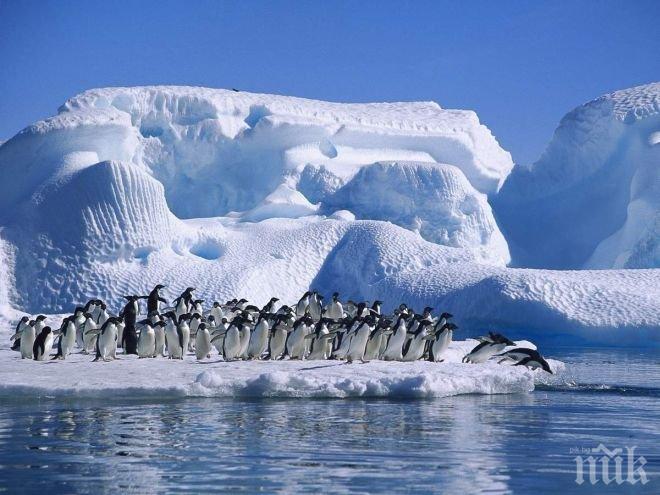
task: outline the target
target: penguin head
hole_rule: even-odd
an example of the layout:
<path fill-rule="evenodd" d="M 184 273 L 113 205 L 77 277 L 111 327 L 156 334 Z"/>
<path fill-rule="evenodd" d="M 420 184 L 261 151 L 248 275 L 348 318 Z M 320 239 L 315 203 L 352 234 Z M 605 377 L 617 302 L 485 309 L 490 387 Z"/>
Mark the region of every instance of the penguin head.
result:
<path fill-rule="evenodd" d="M 206 324 L 202 322 L 203 323 L 200 323 L 198 327 L 198 331 L 204 331 L 202 330 L 206 329 Z"/>
<path fill-rule="evenodd" d="M 453 317 L 453 315 L 449 313 L 445 312 L 443 312 L 440 316 L 441 319 L 449 319 Z"/>
<path fill-rule="evenodd" d="M 333 300 L 336 301 L 337 301 L 339 297 L 339 293 L 338 292 L 334 292 L 332 295 Z"/>
<path fill-rule="evenodd" d="M 214 302 L 213 303 L 213 308 L 218 308 L 220 307 L 220 303 L 216 301 Z"/>
<path fill-rule="evenodd" d="M 423 313 L 425 315 L 426 315 L 430 314 L 433 310 L 435 308 L 429 307 L 428 306 L 424 308 Z"/>
<path fill-rule="evenodd" d="M 37 322 L 45 321 L 46 317 L 45 315 L 38 315 L 36 319 Z"/>
<path fill-rule="evenodd" d="M 50 326 L 46 326 L 42 329 L 42 333 L 45 335 L 47 335 L 52 332 L 52 330 Z"/>
<path fill-rule="evenodd" d="M 189 287 L 183 292 L 190 293 L 191 293 L 197 289 L 193 287 Z"/>
<path fill-rule="evenodd" d="M 27 316 L 23 316 L 20 320 L 21 323 L 25 323 L 29 321 L 29 317 Z"/>
<path fill-rule="evenodd" d="M 154 290 L 158 291 L 165 288 L 167 287 L 161 284 L 159 284 L 154 287 Z"/>
<path fill-rule="evenodd" d="M 225 317 L 224 316 L 221 320 L 222 323 L 224 324 L 228 323 L 228 319 Z"/>

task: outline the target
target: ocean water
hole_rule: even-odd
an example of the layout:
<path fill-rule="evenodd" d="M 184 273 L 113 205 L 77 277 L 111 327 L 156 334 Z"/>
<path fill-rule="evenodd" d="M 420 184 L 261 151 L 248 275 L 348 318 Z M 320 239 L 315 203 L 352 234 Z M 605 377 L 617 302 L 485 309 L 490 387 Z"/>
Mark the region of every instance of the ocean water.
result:
<path fill-rule="evenodd" d="M 571 372 L 564 385 L 540 388 L 529 394 L 497 395 L 469 395 L 430 400 L 340 399 L 237 400 L 227 399 L 192 399 L 148 401 L 78 400 L 5 401 L 0 407 L 0 490 L 12 493 L 128 493 L 275 492 L 344 493 L 348 492 L 425 493 L 660 493 L 660 354 L 656 351 L 599 349 L 572 351 L 557 348 L 547 355 L 567 362 Z M 600 443 L 608 449 L 623 448 L 623 479 L 628 477 L 626 447 L 634 448 L 634 480 L 642 468 L 648 483 L 602 482 L 602 459 L 598 458 L 597 483 L 592 485 L 586 471 L 584 484 L 576 484 L 576 456 L 587 458 Z"/>

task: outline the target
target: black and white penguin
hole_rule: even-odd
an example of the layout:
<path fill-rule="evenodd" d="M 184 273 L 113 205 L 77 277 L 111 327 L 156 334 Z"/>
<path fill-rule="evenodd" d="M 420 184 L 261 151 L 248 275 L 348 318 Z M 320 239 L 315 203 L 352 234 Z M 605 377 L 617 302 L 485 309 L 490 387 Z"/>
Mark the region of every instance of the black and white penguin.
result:
<path fill-rule="evenodd" d="M 517 365 L 522 365 L 534 369 L 540 368 L 549 373 L 553 374 L 548 363 L 537 350 L 526 348 L 517 348 L 495 356 L 503 358 L 497 362 L 500 364 L 506 361 L 513 361 Z"/>
<path fill-rule="evenodd" d="M 276 360 L 281 358 L 284 354 L 288 332 L 292 329 L 289 325 L 289 322 L 291 322 L 292 318 L 289 314 L 278 314 L 275 323 L 274 322 L 268 345 L 268 359 Z"/>
<path fill-rule="evenodd" d="M 268 319 L 271 315 L 271 313 L 261 312 L 253 331 L 252 331 L 247 351 L 247 355 L 248 359 L 261 359 L 261 356 L 266 352 L 268 345 L 268 341 L 270 330 Z"/>
<path fill-rule="evenodd" d="M 515 346 L 515 343 L 502 335 L 490 332 L 488 336 L 480 338 L 481 342 L 469 353 L 463 357 L 462 362 L 475 364 L 484 362 L 494 355 L 503 350 L 508 346 Z"/>
<path fill-rule="evenodd" d="M 264 313 L 275 313 L 275 303 L 279 301 L 279 299 L 275 297 L 272 297 L 269 301 L 261 310 Z"/>
<path fill-rule="evenodd" d="M 103 325 L 103 326 L 92 331 L 98 334 L 96 342 L 96 354 L 94 362 L 101 360 L 106 361 L 117 359 L 116 354 L 118 335 L 118 326 L 122 319 L 121 317 L 110 317 Z"/>
<path fill-rule="evenodd" d="M 407 332 L 406 322 L 404 314 L 400 314 L 395 324 L 393 333 L 389 338 L 386 348 L 382 355 L 382 359 L 392 361 L 401 361 L 403 358 L 403 346 L 406 340 Z"/>
<path fill-rule="evenodd" d="M 166 322 L 165 330 L 166 344 L 169 359 L 183 359 L 182 334 L 179 332 L 176 313 L 172 311 L 165 314 Z"/>
<path fill-rule="evenodd" d="M 138 313 L 139 315 L 139 302 L 140 296 L 132 295 L 123 297 L 128 301 L 119 315 L 123 318 L 124 326 L 122 337 L 120 343 L 124 350 L 124 354 L 132 354 L 137 355 L 138 353 L 137 347 L 138 343 L 138 337 L 136 328 Z"/>
<path fill-rule="evenodd" d="M 336 321 L 341 320 L 344 316 L 343 306 L 339 300 L 339 292 L 333 292 L 332 299 L 325 309 L 325 317 Z"/>
<path fill-rule="evenodd" d="M 431 343 L 429 349 L 428 360 L 432 362 L 439 362 L 443 361 L 442 356 L 453 340 L 453 331 L 457 329 L 458 327 L 452 323 L 441 323 L 446 322 L 446 318 L 441 317 L 435 327 L 436 331 L 432 335 Z"/>
<path fill-rule="evenodd" d="M 182 315 L 190 312 L 192 308 L 193 301 L 193 297 L 192 293 L 196 290 L 194 287 L 187 287 L 182 294 L 173 301 L 174 306 L 174 310 L 178 318 Z"/>
<path fill-rule="evenodd" d="M 59 332 L 59 336 L 56 355 L 53 359 L 65 360 L 68 355 L 72 352 L 76 342 L 76 326 L 74 320 L 74 316 L 70 316 L 63 319 Z"/>
<path fill-rule="evenodd" d="M 34 360 L 41 361 L 45 360 L 49 355 L 52 348 L 54 337 L 52 330 L 49 326 L 45 326 L 38 335 L 37 335 L 33 345 L 33 352 Z"/>
<path fill-rule="evenodd" d="M 211 347 L 212 349 L 210 334 L 205 323 L 201 322 L 198 327 L 196 331 L 195 342 L 195 352 L 197 360 L 205 359 L 210 357 Z"/>
<path fill-rule="evenodd" d="M 25 324 L 19 323 L 20 335 L 16 340 L 20 340 L 19 347 L 22 359 L 32 359 L 34 355 L 33 348 L 36 337 L 43 327 L 43 319 L 40 325 L 37 324 L 37 320 L 43 316 L 41 315 L 35 320 L 29 321 Z"/>
<path fill-rule="evenodd" d="M 423 319 L 418 322 L 415 331 L 408 334 L 413 336 L 404 346 L 403 353 L 403 361 L 415 361 L 419 359 L 423 356 L 425 350 L 426 338 L 428 335 L 428 327 L 431 325 L 431 321 L 427 319 Z"/>
<path fill-rule="evenodd" d="M 241 349 L 241 339 L 240 332 L 243 325 L 243 318 L 239 315 L 234 318 L 227 329 L 223 344 L 223 356 L 226 361 L 232 361 L 238 359 Z"/>
<path fill-rule="evenodd" d="M 95 321 L 93 317 L 90 313 L 84 313 L 84 322 L 82 326 L 82 337 L 83 345 L 82 354 L 87 354 L 95 351 L 96 346 L 96 342 L 98 337 L 98 332 L 93 331 L 99 328 Z"/>
<path fill-rule="evenodd" d="M 151 291 L 148 296 L 142 296 L 147 299 L 147 314 L 150 314 L 154 312 L 160 313 L 160 302 L 167 304 L 167 300 L 161 296 L 160 291 L 166 287 L 164 285 L 158 284 Z"/>
<path fill-rule="evenodd" d="M 11 337 L 10 341 L 14 341 L 11 347 L 11 350 L 20 351 L 21 333 L 26 329 L 29 324 L 29 316 L 23 316 L 17 324 L 14 335 Z"/>
<path fill-rule="evenodd" d="M 383 319 L 378 321 L 374 329 L 369 336 L 364 355 L 364 361 L 379 359 L 381 354 L 382 343 L 385 338 L 390 332 L 389 326 L 391 325 L 391 321 Z"/>
<path fill-rule="evenodd" d="M 296 318 L 302 318 L 307 312 L 310 301 L 311 292 L 307 290 L 299 300 L 296 306 Z"/>
<path fill-rule="evenodd" d="M 304 359 L 306 351 L 306 341 L 305 337 L 311 332 L 310 325 L 313 324 L 313 319 L 308 314 L 297 320 L 294 324 L 293 330 L 289 334 L 286 343 L 286 351 L 288 356 L 292 359 Z"/>
<path fill-rule="evenodd" d="M 137 347 L 137 354 L 139 358 L 151 358 L 156 356 L 156 340 L 154 327 L 153 327 L 150 319 L 146 319 L 139 322 L 141 325 Z"/>
<path fill-rule="evenodd" d="M 314 331 L 304 338 L 308 339 L 312 341 L 310 352 L 306 359 L 313 360 L 324 360 L 329 358 L 332 351 L 332 341 L 337 333 L 331 333 L 328 328 L 328 322 L 332 322 L 334 320 L 327 318 L 322 318 L 315 326 Z"/>
<path fill-rule="evenodd" d="M 364 358 L 367 344 L 369 337 L 374 330 L 376 322 L 374 317 L 370 315 L 363 320 L 354 335 L 351 339 L 346 357 L 346 361 L 349 363 L 359 360 L 363 362 L 366 362 Z"/>

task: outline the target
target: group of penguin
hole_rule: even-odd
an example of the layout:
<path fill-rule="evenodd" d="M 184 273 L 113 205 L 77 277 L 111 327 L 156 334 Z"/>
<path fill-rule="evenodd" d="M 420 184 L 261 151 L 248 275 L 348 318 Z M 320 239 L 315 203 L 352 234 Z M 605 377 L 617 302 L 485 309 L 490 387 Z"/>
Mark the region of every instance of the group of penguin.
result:
<path fill-rule="evenodd" d="M 59 330 L 55 331 L 45 324 L 46 316 L 40 315 L 31 321 L 26 315 L 17 324 L 12 350 L 19 350 L 23 359 L 46 360 L 57 338 L 55 359 L 65 359 L 76 347 L 86 354 L 95 353 L 94 361 L 116 360 L 117 347 L 123 348 L 125 354 L 136 354 L 140 358 L 166 357 L 181 360 L 192 352 L 198 360 L 209 358 L 214 348 L 225 361 L 261 359 L 343 360 L 349 363 L 376 360 L 441 362 L 457 328 L 448 312 L 435 317 L 431 314 L 434 308 L 426 307 L 419 315 L 403 303 L 390 315 L 381 314 L 382 301 L 341 303 L 337 292 L 325 306 L 318 291 L 307 291 L 294 306 L 283 305 L 276 309 L 277 298 L 273 297 L 262 308 L 249 304 L 246 299 L 234 299 L 223 304 L 215 301 L 208 310 L 203 308 L 203 300 L 193 298 L 195 287 L 189 287 L 167 307 L 160 308 L 168 301 L 160 295 L 164 285 L 157 285 L 148 296 L 124 296 L 127 302 L 118 316 L 111 315 L 103 301 L 94 298 L 63 319 Z M 463 363 L 482 363 L 494 357 L 501 363 L 506 362 L 552 373 L 547 361 L 534 349 L 520 348 L 502 352 L 505 348 L 516 344 L 502 335 L 491 332 L 469 353 L 463 359 Z M 147 317 L 139 320 L 141 299 L 147 299 Z"/>

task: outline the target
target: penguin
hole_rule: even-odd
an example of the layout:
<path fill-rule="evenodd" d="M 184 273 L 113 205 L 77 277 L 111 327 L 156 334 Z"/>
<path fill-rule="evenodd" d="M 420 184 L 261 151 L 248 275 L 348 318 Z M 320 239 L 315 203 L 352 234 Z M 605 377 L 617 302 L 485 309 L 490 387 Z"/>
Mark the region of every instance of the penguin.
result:
<path fill-rule="evenodd" d="M 195 340 L 197 329 L 199 325 L 202 321 L 201 313 L 194 312 L 192 315 L 189 322 L 190 333 L 190 337 L 188 347 L 188 352 L 194 352 Z"/>
<path fill-rule="evenodd" d="M 65 317 L 62 322 L 59 333 L 60 334 L 57 347 L 57 354 L 53 359 L 65 360 L 66 358 L 72 351 L 76 341 L 76 327 L 73 316 Z"/>
<path fill-rule="evenodd" d="M 266 313 L 270 314 L 274 313 L 275 305 L 275 303 L 279 301 L 279 299 L 275 297 L 272 297 L 267 304 L 263 307 L 261 311 L 264 313 Z"/>
<path fill-rule="evenodd" d="M 29 316 L 23 316 L 17 324 L 14 335 L 10 339 L 13 343 L 10 350 L 20 351 L 21 334 L 27 327 L 29 323 Z"/>
<path fill-rule="evenodd" d="M 540 368 L 549 373 L 553 375 L 553 372 L 546 361 L 540 355 L 536 358 L 529 356 L 524 358 L 520 361 L 513 366 L 525 366 L 533 370 Z"/>
<path fill-rule="evenodd" d="M 138 354 L 137 350 L 138 338 L 136 329 L 137 317 L 139 313 L 139 302 L 140 296 L 132 295 L 123 297 L 128 301 L 120 314 L 123 318 L 125 326 L 124 326 L 120 343 L 124 350 L 124 354 Z"/>
<path fill-rule="evenodd" d="M 270 333 L 270 329 L 268 321 L 269 313 L 262 312 L 259 317 L 250 338 L 250 340 L 247 351 L 247 357 L 250 359 L 261 359 L 261 357 L 265 352 L 268 346 L 268 338 Z"/>
<path fill-rule="evenodd" d="M 33 346 L 33 354 L 34 360 L 41 361 L 45 360 L 49 355 L 52 348 L 54 337 L 51 327 L 45 326 L 37 336 L 35 339 Z"/>
<path fill-rule="evenodd" d="M 177 324 L 175 311 L 166 313 L 167 320 L 165 328 L 166 345 L 169 359 L 183 359 L 182 335 L 181 335 Z"/>
<path fill-rule="evenodd" d="M 159 313 L 160 311 L 160 302 L 167 304 L 167 300 L 160 295 L 160 291 L 166 287 L 164 285 L 158 284 L 151 291 L 148 296 L 142 296 L 142 298 L 147 299 L 147 313 L 150 314 L 154 312 Z"/>
<path fill-rule="evenodd" d="M 213 317 L 216 323 L 219 323 L 225 315 L 223 310 L 219 302 L 214 302 L 212 307 L 210 311 L 210 316 L 214 316 Z"/>
<path fill-rule="evenodd" d="M 173 302 L 175 306 L 175 311 L 177 318 L 184 314 L 189 312 L 193 303 L 192 293 L 196 290 L 194 287 L 188 287 L 180 296 L 176 298 Z"/>
<path fill-rule="evenodd" d="M 350 343 L 348 351 L 346 354 L 346 360 L 348 364 L 358 360 L 365 362 L 364 357 L 368 340 L 370 335 L 374 330 L 375 320 L 373 316 L 367 316 L 358 328 Z"/>
<path fill-rule="evenodd" d="M 156 356 L 156 343 L 155 332 L 150 320 L 149 319 L 140 321 L 141 327 L 138 339 L 137 350 L 138 358 L 151 358 Z"/>
<path fill-rule="evenodd" d="M 103 326 L 103 325 L 107 320 L 110 316 L 108 312 L 107 311 L 107 306 L 103 303 L 102 302 L 99 306 L 100 310 L 97 315 L 95 319 L 95 321 L 99 327 Z"/>
<path fill-rule="evenodd" d="M 223 353 L 225 361 L 233 361 L 239 356 L 241 348 L 241 343 L 240 330 L 243 325 L 243 321 L 241 316 L 238 316 L 233 319 L 226 332 L 223 344 Z"/>
<path fill-rule="evenodd" d="M 388 333 L 390 322 L 391 321 L 383 320 L 376 325 L 376 326 L 369 336 L 364 355 L 364 360 L 368 361 L 380 358 L 380 351 L 382 342 Z"/>
<path fill-rule="evenodd" d="M 86 318 L 84 310 L 82 307 L 77 307 L 75 310 L 73 315 L 74 319 L 74 323 L 76 326 L 76 341 L 77 347 L 84 350 L 85 344 L 84 346 L 83 335 L 84 332 L 83 327 L 87 318 Z"/>
<path fill-rule="evenodd" d="M 308 306 L 308 310 L 311 317 L 314 322 L 318 322 L 321 318 L 322 308 L 322 298 L 315 289 L 310 295 Z"/>
<path fill-rule="evenodd" d="M 306 314 L 309 304 L 310 300 L 311 292 L 307 291 L 309 292 L 305 292 L 298 302 L 296 306 L 296 318 L 302 318 Z"/>
<path fill-rule="evenodd" d="M 376 315 L 379 316 L 381 315 L 381 310 L 383 302 L 379 300 L 377 300 L 373 302 L 371 309 L 371 313 Z"/>
<path fill-rule="evenodd" d="M 337 359 L 345 359 L 350 347 L 351 341 L 363 320 L 356 315 L 352 318 L 346 320 L 345 324 L 337 331 L 339 331 L 336 348 L 332 356 Z"/>
<path fill-rule="evenodd" d="M 21 354 L 21 359 L 33 359 L 34 355 L 34 351 L 33 349 L 37 334 L 36 325 L 36 321 L 29 321 L 27 324 L 23 325 L 23 328 L 21 332 L 19 349 Z"/>
<path fill-rule="evenodd" d="M 515 346 L 515 343 L 502 335 L 490 332 L 488 336 L 480 338 L 481 342 L 469 353 L 463 357 L 462 362 L 475 364 L 484 362 L 497 353 L 502 351 L 506 346 Z"/>
<path fill-rule="evenodd" d="M 431 344 L 429 348 L 429 353 L 428 360 L 432 362 L 440 362 L 444 360 L 441 357 L 451 343 L 453 338 L 453 331 L 458 328 L 457 326 L 452 323 L 446 323 L 446 318 L 441 317 L 435 328 L 436 329 L 435 333 L 431 335 Z"/>
<path fill-rule="evenodd" d="M 499 359 L 498 364 L 502 363 L 509 360 L 514 361 L 516 365 L 522 365 L 534 369 L 540 368 L 549 373 L 553 374 L 547 362 L 537 350 L 526 348 L 516 348 L 495 356 L 504 358 L 500 360 Z"/>
<path fill-rule="evenodd" d="M 210 358 L 211 344 L 211 339 L 210 334 L 207 328 L 205 323 L 200 323 L 197 329 L 196 333 L 195 342 L 195 352 L 197 360 L 200 360 L 206 358 Z"/>
<path fill-rule="evenodd" d="M 85 313 L 84 315 L 85 319 L 84 323 L 82 327 L 82 332 L 83 348 L 81 352 L 84 354 L 88 354 L 92 352 L 96 347 L 96 341 L 98 337 L 98 333 L 92 331 L 99 328 L 95 322 L 91 314 Z"/>
<path fill-rule="evenodd" d="M 336 321 L 340 320 L 344 317 L 344 313 L 342 305 L 339 299 L 339 293 L 335 291 L 332 295 L 332 301 L 326 306 L 325 311 L 325 317 L 329 318 Z"/>
<path fill-rule="evenodd" d="M 432 322 L 426 319 L 419 320 L 419 322 L 411 340 L 404 346 L 403 357 L 403 361 L 415 361 L 419 359 L 423 356 L 425 348 L 428 327 Z"/>
<path fill-rule="evenodd" d="M 224 358 L 223 350 L 224 348 L 224 341 L 227 330 L 229 326 L 227 318 L 223 317 L 218 325 L 212 330 L 211 335 L 211 342 L 218 352 L 218 354 Z M 210 316 L 209 320 L 214 317 Z"/>
<path fill-rule="evenodd" d="M 289 334 L 286 343 L 286 351 L 288 356 L 292 359 L 304 359 L 305 357 L 306 343 L 305 336 L 310 334 L 309 325 L 313 323 L 311 316 L 306 315 L 296 321 L 292 330 Z"/>
<path fill-rule="evenodd" d="M 394 330 L 388 341 L 384 352 L 381 359 L 390 361 L 394 360 L 399 361 L 403 360 L 403 346 L 406 340 L 407 330 L 405 318 L 405 314 L 400 314 L 394 326 Z"/>
<path fill-rule="evenodd" d="M 190 319 L 190 314 L 184 314 L 179 317 L 179 321 L 177 327 L 177 332 L 182 350 L 182 354 L 180 359 L 184 359 L 189 347 L 190 335 L 190 328 L 188 322 Z"/>
<path fill-rule="evenodd" d="M 329 358 L 332 350 L 332 340 L 335 336 L 335 333 L 330 333 L 328 326 L 327 319 L 323 319 L 317 323 L 313 333 L 309 334 L 305 338 L 313 341 L 312 342 L 310 352 L 306 359 L 313 360 L 324 360 Z"/>
<path fill-rule="evenodd" d="M 121 321 L 121 317 L 109 317 L 102 327 L 93 330 L 91 331 L 97 334 L 96 347 L 96 355 L 93 363 L 103 359 L 104 362 L 116 359 L 116 353 L 118 336 L 117 325 Z"/>
<path fill-rule="evenodd" d="M 152 323 L 154 332 L 155 343 L 154 350 L 154 357 L 158 356 L 165 357 L 165 329 L 166 323 L 160 319 L 154 323 L 152 319 Z"/>
<path fill-rule="evenodd" d="M 289 316 L 281 313 L 274 324 L 268 344 L 268 359 L 276 360 L 281 358 L 285 351 L 288 334 L 290 329 L 287 322 L 290 320 Z"/>

